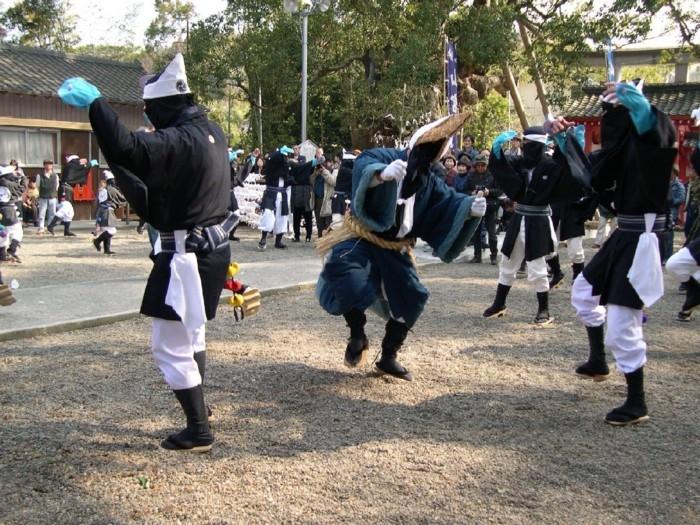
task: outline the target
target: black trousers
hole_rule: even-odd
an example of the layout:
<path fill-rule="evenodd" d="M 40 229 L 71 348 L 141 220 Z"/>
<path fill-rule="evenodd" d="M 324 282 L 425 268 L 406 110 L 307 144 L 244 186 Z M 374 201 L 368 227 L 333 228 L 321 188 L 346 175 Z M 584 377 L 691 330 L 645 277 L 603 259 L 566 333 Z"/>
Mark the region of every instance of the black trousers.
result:
<path fill-rule="evenodd" d="M 305 222 L 306 238 L 309 239 L 312 237 L 313 221 L 313 211 L 306 211 L 305 208 L 295 208 L 293 211 L 293 224 L 294 238 L 298 240 L 300 239 L 300 235 L 301 221 L 303 216 Z"/>
<path fill-rule="evenodd" d="M 480 256 L 482 251 L 482 237 L 481 232 L 485 228 L 488 236 L 488 245 L 492 255 L 497 255 L 497 239 L 496 226 L 498 206 L 487 206 L 487 210 L 478 227 L 473 237 L 474 245 L 474 252 L 475 256 Z"/>

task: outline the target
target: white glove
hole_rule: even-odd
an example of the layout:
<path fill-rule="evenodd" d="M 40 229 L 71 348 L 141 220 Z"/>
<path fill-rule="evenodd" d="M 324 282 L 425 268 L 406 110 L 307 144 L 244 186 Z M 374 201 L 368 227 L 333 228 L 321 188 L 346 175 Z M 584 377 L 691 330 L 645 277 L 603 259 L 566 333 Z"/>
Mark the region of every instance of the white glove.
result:
<path fill-rule="evenodd" d="M 479 191 L 473 202 L 471 206 L 470 212 L 472 217 L 482 217 L 485 215 L 487 207 L 486 199 L 483 196 L 483 192 Z"/>
<path fill-rule="evenodd" d="M 395 160 L 390 164 L 381 172 L 379 176 L 382 181 L 394 181 L 398 182 L 402 181 L 406 174 L 407 162 L 402 160 Z"/>

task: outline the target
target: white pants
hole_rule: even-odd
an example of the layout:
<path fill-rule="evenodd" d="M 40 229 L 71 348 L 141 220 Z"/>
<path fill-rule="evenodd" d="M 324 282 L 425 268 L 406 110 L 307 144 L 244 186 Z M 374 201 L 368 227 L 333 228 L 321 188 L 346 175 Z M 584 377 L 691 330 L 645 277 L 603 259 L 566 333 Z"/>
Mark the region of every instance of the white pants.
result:
<path fill-rule="evenodd" d="M 646 350 L 647 346 L 643 338 L 642 320 L 643 314 L 641 310 L 613 304 L 608 304 L 607 313 L 607 329 L 605 335 L 605 345 L 610 348 L 615 358 L 618 370 L 623 373 L 632 373 L 646 364 Z M 579 319 L 588 327 L 602 326 L 606 320 L 606 308 L 600 304 L 600 296 L 594 296 L 591 284 L 585 278 L 583 274 L 579 274 L 573 285 L 571 302 Z"/>
<path fill-rule="evenodd" d="M 599 218 L 598 226 L 595 240 L 595 244 L 602 246 L 602 245 L 610 234 L 617 228 L 617 218 L 608 219 L 601 214 Z M 608 221 L 610 221 L 610 231 L 606 233 Z"/>
<path fill-rule="evenodd" d="M 525 219 L 521 220 L 520 232 L 514 244 L 510 258 L 501 253 L 501 259 L 499 265 L 499 283 L 508 286 L 512 286 L 516 279 L 516 275 L 525 256 Z M 549 290 L 549 283 L 547 267 L 545 258 L 544 256 L 532 261 L 527 261 L 527 279 L 535 285 L 536 292 L 545 292 Z"/>
<path fill-rule="evenodd" d="M 8 247 L 13 239 L 20 243 L 23 239 L 23 228 L 21 222 L 17 222 L 16 224 L 9 226 L 5 227 L 7 234 L 5 237 L 0 237 L 0 247 Z"/>
<path fill-rule="evenodd" d="M 569 260 L 572 264 L 585 262 L 585 255 L 583 247 L 583 236 L 579 237 L 571 238 L 565 241 L 567 244 L 567 256 Z M 556 252 L 546 257 L 546 260 L 549 260 L 558 255 L 558 252 Z"/>
<path fill-rule="evenodd" d="M 38 219 L 39 225 L 39 229 L 44 229 L 45 219 L 48 224 L 50 224 L 55 214 L 56 209 L 57 205 L 57 198 L 44 199 L 40 198 L 38 201 L 39 205 L 39 215 Z"/>
<path fill-rule="evenodd" d="M 272 231 L 275 235 L 287 233 L 288 227 L 288 215 L 282 215 L 282 194 L 278 192 L 275 203 L 275 210 L 265 209 L 260 219 L 259 226 L 259 230 L 268 232 Z M 290 196 L 288 191 L 287 199 L 289 203 Z"/>
<path fill-rule="evenodd" d="M 189 332 L 181 321 L 172 321 L 154 318 L 152 326 L 152 352 L 155 361 L 170 388 L 174 390 L 188 389 L 200 385 L 202 381 L 197 364 L 194 358 L 194 354 L 205 350 L 205 324 L 195 330 Z"/>
<path fill-rule="evenodd" d="M 691 276 L 697 281 L 700 282 L 700 266 L 687 248 L 683 248 L 669 258 L 666 263 L 666 269 L 681 282 L 685 282 L 689 280 Z"/>

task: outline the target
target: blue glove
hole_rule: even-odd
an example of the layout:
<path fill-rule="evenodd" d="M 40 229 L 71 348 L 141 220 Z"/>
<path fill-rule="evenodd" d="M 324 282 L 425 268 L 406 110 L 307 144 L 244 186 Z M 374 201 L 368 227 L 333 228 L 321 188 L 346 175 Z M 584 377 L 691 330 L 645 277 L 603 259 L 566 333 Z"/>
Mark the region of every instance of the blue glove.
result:
<path fill-rule="evenodd" d="M 578 143 L 583 150 L 585 147 L 585 126 L 582 124 L 578 124 L 574 129 L 574 134 Z"/>
<path fill-rule="evenodd" d="M 565 150 L 567 139 L 567 132 L 565 131 L 561 131 L 553 136 L 556 145 L 561 152 L 564 152 Z"/>
<path fill-rule="evenodd" d="M 289 155 L 293 153 L 295 151 L 292 149 L 285 145 L 279 148 L 279 152 L 283 154 L 284 155 Z"/>
<path fill-rule="evenodd" d="M 637 131 L 640 135 L 645 133 L 652 129 L 656 123 L 656 119 L 649 102 L 643 94 L 635 86 L 625 83 L 618 83 L 615 87 L 616 94 L 619 102 L 629 110 L 631 118 Z"/>
<path fill-rule="evenodd" d="M 518 135 L 517 131 L 512 130 L 508 130 L 498 135 L 494 141 L 492 147 L 492 153 L 499 159 L 501 158 L 502 148 L 503 144 L 510 141 Z"/>
<path fill-rule="evenodd" d="M 228 161 L 231 162 L 232 162 L 237 159 L 237 155 L 236 152 L 232 151 L 229 151 L 228 154 Z"/>
<path fill-rule="evenodd" d="M 79 77 L 73 77 L 64 81 L 57 93 L 63 102 L 69 105 L 81 108 L 88 108 L 93 101 L 102 96 L 96 86 Z"/>
<path fill-rule="evenodd" d="M 99 162 L 97 160 L 93 159 L 90 162 L 90 167 L 97 167 L 99 166 Z"/>

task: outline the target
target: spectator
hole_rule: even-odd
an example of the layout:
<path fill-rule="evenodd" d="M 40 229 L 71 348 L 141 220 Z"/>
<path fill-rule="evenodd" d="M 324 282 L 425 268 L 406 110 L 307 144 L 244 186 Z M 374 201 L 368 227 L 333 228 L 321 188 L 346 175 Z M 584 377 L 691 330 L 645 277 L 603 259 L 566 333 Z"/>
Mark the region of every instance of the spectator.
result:
<path fill-rule="evenodd" d="M 599 221 L 595 241 L 591 248 L 599 249 L 605 241 L 617 227 L 617 219 L 614 213 L 601 203 L 598 207 Z M 610 229 L 608 232 L 608 221 L 610 224 Z"/>
<path fill-rule="evenodd" d="M 479 153 L 478 149 L 474 145 L 474 136 L 468 135 L 464 137 L 463 149 L 459 156 L 466 155 L 469 159 L 470 163 L 473 163 L 474 160 Z"/>
<path fill-rule="evenodd" d="M 482 231 L 486 230 L 488 237 L 488 242 L 490 253 L 490 263 L 493 265 L 497 264 L 497 238 L 496 227 L 497 215 L 499 207 L 499 198 L 503 192 L 497 186 L 493 176 L 488 170 L 488 157 L 480 153 L 475 159 L 474 167 L 475 171 L 467 178 L 466 187 L 466 194 L 475 195 L 481 191 L 487 202 L 487 206 L 486 213 L 482 219 L 473 236 L 474 248 L 474 258 L 469 262 L 476 263 L 481 263 L 482 259 Z"/>
<path fill-rule="evenodd" d="M 38 205 L 39 191 L 34 180 L 29 180 L 27 188 L 22 197 L 22 207 L 23 211 L 22 215 L 25 224 L 31 224 L 36 227 L 38 227 Z"/>
<path fill-rule="evenodd" d="M 507 153 L 513 156 L 521 156 L 522 154 L 521 143 L 521 139 L 518 137 L 514 137 L 510 142 L 510 144 L 509 149 Z"/>
<path fill-rule="evenodd" d="M 466 189 L 470 166 L 466 156 L 464 156 L 458 161 L 456 170 L 457 172 L 455 177 L 453 180 L 453 187 L 457 192 L 466 193 Z"/>
<path fill-rule="evenodd" d="M 53 171 L 53 160 L 45 160 L 43 164 L 43 172 L 36 177 L 35 184 L 39 191 L 38 208 L 38 234 L 43 234 L 45 221 L 50 224 L 55 214 L 57 203 L 59 183 L 59 176 Z"/>
<path fill-rule="evenodd" d="M 311 179 L 314 190 L 314 211 L 316 222 L 318 238 L 322 237 L 324 231 L 330 227 L 332 211 L 332 200 L 334 193 L 337 175 L 333 160 L 325 158 L 324 162 L 317 167 Z"/>
<path fill-rule="evenodd" d="M 300 231 L 302 218 L 304 219 L 306 234 L 306 242 L 310 242 L 312 238 L 314 202 L 314 194 L 310 178 L 302 177 L 294 177 L 291 189 L 291 210 L 293 214 L 293 227 L 294 237 L 293 242 L 300 242 Z M 305 157 L 299 155 L 300 147 L 295 145 L 293 156 L 290 160 L 291 165 L 301 166 L 306 163 Z M 323 154 L 323 150 L 319 148 L 317 152 L 316 158 L 321 159 Z"/>
<path fill-rule="evenodd" d="M 674 166 L 671 176 L 671 182 L 667 197 L 667 203 L 668 207 L 667 220 L 665 231 L 660 233 L 659 236 L 662 241 L 661 250 L 662 265 L 664 265 L 668 259 L 673 253 L 674 229 L 678 220 L 680 205 L 684 203 L 685 199 L 685 189 L 678 177 L 679 171 L 677 166 Z"/>
<path fill-rule="evenodd" d="M 455 158 L 451 153 L 441 159 L 446 171 L 445 181 L 448 186 L 453 187 L 454 179 L 457 173 L 456 168 L 456 164 L 457 162 Z"/>
<path fill-rule="evenodd" d="M 688 184 L 686 193 L 685 208 L 686 214 L 684 228 L 684 232 L 686 239 L 686 245 L 692 238 L 693 228 L 694 224 L 700 216 L 700 177 L 690 164 L 687 169 Z M 699 229 L 696 226 L 695 230 Z"/>

